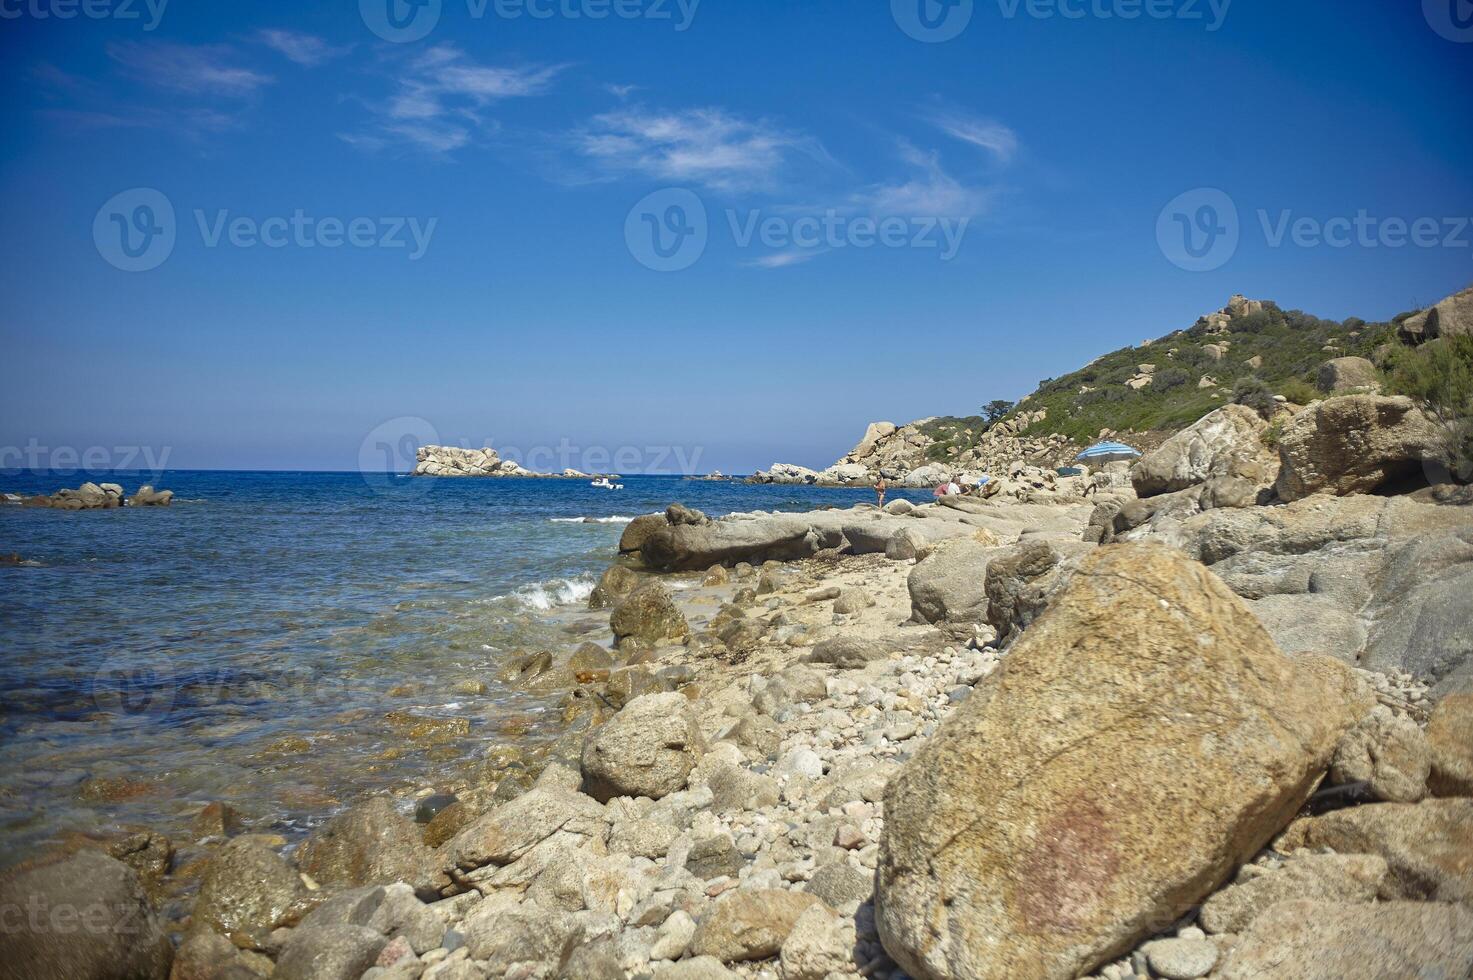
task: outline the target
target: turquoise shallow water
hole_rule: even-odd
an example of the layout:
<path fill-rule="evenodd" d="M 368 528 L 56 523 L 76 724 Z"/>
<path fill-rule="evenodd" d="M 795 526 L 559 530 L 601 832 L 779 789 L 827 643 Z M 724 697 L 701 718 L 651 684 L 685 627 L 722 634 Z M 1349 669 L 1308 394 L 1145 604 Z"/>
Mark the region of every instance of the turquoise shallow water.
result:
<path fill-rule="evenodd" d="M 563 480 L 419 480 L 331 473 L 177 471 L 145 476 L 13 473 L 0 477 L 5 492 L 49 492 L 90 479 L 119 481 L 129 492 L 146 480 L 177 492 L 174 507 L 81 512 L 0 507 L 0 554 L 15 553 L 40 564 L 0 569 L 0 864 L 67 832 L 121 822 L 178 828 L 209 799 L 235 804 L 255 828 L 293 834 L 365 790 L 421 787 L 481 754 L 511 717 L 534 718 L 551 705 L 498 687 L 493 674 L 510 650 L 572 644 L 597 624 L 577 615 L 596 577 L 614 556 L 625 518 L 659 510 L 676 499 L 714 515 L 756 509 L 795 511 L 872 499 L 868 491 L 764 486 L 631 476 L 617 493 Z M 433 748 L 408 744 L 383 715 L 396 710 L 434 718 L 467 718 L 470 734 Z M 471 679 L 490 685 L 485 695 L 457 694 L 456 685 Z"/>

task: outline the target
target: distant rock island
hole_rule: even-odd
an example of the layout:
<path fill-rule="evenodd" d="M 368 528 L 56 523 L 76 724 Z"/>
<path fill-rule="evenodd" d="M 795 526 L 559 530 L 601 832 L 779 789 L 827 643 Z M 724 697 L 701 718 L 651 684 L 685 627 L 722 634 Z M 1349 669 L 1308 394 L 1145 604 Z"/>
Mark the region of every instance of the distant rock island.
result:
<path fill-rule="evenodd" d="M 536 472 L 525 468 L 514 461 L 501 459 L 496 450 L 489 447 L 478 449 L 430 445 L 417 449 L 417 462 L 411 476 L 483 478 L 513 478 L 590 479 L 607 474 L 591 474 L 568 468 L 557 474 Z"/>
<path fill-rule="evenodd" d="M 2 496 L 5 504 L 37 508 L 46 508 L 62 510 L 79 510 L 112 509 L 122 507 L 167 506 L 171 504 L 174 494 L 171 490 L 156 491 L 151 485 L 143 485 L 133 496 L 126 496 L 121 485 L 114 483 L 98 483 L 86 482 L 76 489 L 64 488 L 50 495 L 24 495 L 7 493 Z"/>

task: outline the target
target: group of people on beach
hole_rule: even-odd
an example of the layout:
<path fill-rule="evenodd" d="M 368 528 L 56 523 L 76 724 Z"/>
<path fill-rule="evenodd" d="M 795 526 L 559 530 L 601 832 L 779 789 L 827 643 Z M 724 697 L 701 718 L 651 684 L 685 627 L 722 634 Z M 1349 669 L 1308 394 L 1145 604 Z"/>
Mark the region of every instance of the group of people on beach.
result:
<path fill-rule="evenodd" d="M 937 486 L 933 492 L 936 497 L 967 495 L 973 493 L 980 488 L 980 484 L 969 484 L 959 475 L 952 475 L 943 483 Z M 876 481 L 874 485 L 878 506 L 883 508 L 888 486 L 884 478 L 880 477 Z"/>

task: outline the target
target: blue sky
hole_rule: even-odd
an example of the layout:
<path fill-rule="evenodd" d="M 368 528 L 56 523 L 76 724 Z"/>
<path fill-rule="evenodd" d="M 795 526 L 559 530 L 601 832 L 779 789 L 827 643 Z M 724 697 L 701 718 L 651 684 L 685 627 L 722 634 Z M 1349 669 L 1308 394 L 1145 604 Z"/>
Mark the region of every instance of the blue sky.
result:
<path fill-rule="evenodd" d="M 1302 0 L 1017 0 L 863 0 L 444 0 L 397 11 L 413 40 L 388 39 L 387 0 L 244 4 L 87 0 L 0 0 L 0 202 L 6 249 L 0 268 L 0 448 L 149 449 L 175 467 L 351 469 L 370 445 L 432 437 L 460 445 L 637 448 L 643 465 L 746 471 L 780 460 L 823 466 L 855 443 L 869 420 L 970 413 L 1118 347 L 1182 328 L 1238 291 L 1329 317 L 1385 318 L 1473 283 L 1473 42 L 1468 1 Z M 1205 260 L 1181 252 L 1206 190 L 1220 191 L 1236 212 L 1236 234 L 1197 239 Z M 677 250 L 674 271 L 658 271 L 653 232 Z M 1199 233 L 1229 228 L 1218 211 Z M 141 259 L 119 252 L 125 231 Z"/>

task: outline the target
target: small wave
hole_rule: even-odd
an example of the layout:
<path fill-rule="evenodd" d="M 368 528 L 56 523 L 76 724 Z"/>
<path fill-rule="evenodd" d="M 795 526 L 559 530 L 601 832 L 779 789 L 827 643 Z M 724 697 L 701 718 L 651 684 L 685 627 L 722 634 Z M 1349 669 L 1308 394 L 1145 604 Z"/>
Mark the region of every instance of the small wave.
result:
<path fill-rule="evenodd" d="M 509 595 L 495 597 L 499 599 L 511 598 L 530 610 L 547 611 L 559 606 L 586 603 L 596 584 L 592 578 L 572 579 L 558 579 L 521 587 Z"/>
<path fill-rule="evenodd" d="M 628 516 L 615 515 L 604 517 L 557 517 L 548 519 L 553 523 L 582 523 L 605 524 L 626 524 L 632 522 L 635 518 Z"/>

